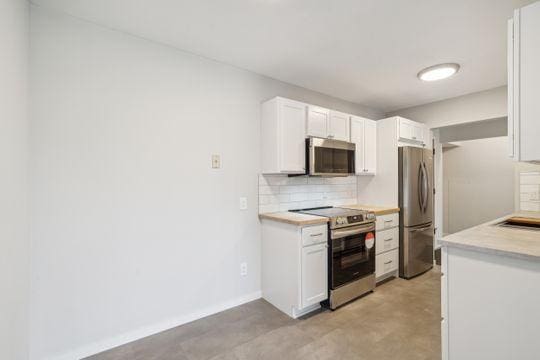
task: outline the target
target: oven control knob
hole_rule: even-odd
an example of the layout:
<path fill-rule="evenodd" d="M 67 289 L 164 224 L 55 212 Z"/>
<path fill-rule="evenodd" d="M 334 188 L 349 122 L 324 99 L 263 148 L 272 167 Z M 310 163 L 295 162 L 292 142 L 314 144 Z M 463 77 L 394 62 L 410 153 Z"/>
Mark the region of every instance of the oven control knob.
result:
<path fill-rule="evenodd" d="M 336 222 L 338 225 L 342 225 L 347 224 L 347 221 L 345 217 L 337 217 L 336 220 Z"/>

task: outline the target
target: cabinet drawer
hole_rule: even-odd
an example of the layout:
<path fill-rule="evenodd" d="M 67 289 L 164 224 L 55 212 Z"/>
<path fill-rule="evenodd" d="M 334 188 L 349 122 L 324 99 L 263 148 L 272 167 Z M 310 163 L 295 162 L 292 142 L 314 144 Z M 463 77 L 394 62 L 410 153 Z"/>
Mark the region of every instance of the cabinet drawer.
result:
<path fill-rule="evenodd" d="M 314 244 L 325 243 L 327 242 L 327 225 L 318 225 L 316 226 L 311 226 L 302 228 L 302 246 L 309 246 Z"/>
<path fill-rule="evenodd" d="M 397 249 L 399 246 L 399 227 L 395 227 L 387 230 L 377 231 L 376 234 L 376 253 L 377 255 L 390 250 Z"/>
<path fill-rule="evenodd" d="M 378 278 L 386 274 L 397 270 L 399 265 L 398 262 L 399 256 L 399 252 L 398 248 L 393 250 L 389 251 L 376 256 L 376 277 Z"/>
<path fill-rule="evenodd" d="M 388 229 L 399 226 L 399 213 L 393 213 L 395 214 L 391 214 L 379 216 L 376 217 L 376 231 Z"/>

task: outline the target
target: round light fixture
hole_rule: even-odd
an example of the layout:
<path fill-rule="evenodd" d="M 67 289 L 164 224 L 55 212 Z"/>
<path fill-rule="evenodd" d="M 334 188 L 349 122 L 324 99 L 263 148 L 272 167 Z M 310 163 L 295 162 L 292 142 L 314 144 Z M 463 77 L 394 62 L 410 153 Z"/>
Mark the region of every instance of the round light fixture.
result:
<path fill-rule="evenodd" d="M 440 64 L 428 67 L 420 71 L 417 75 L 420 80 L 427 81 L 432 81 L 441 80 L 449 77 L 457 73 L 460 68 L 459 64 L 455 63 L 447 63 L 443 64 Z"/>

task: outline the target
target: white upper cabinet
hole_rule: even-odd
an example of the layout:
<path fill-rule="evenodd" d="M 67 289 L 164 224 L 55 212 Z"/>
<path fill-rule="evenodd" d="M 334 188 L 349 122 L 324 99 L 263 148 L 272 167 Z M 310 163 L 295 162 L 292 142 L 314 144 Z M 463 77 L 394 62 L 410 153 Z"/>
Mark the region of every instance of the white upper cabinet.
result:
<path fill-rule="evenodd" d="M 346 141 L 350 141 L 350 136 L 349 119 L 350 115 L 343 113 L 315 106 L 308 105 L 307 126 L 307 135 L 315 137 L 332 139 Z"/>
<path fill-rule="evenodd" d="M 398 136 L 400 141 L 407 141 L 411 142 L 424 143 L 424 125 L 404 118 L 399 117 L 398 130 Z"/>
<path fill-rule="evenodd" d="M 262 107 L 261 130 L 261 150 L 262 174 L 300 174 L 305 173 L 305 160 L 306 152 L 305 148 L 306 128 L 306 104 L 278 97 L 263 103 Z"/>
<path fill-rule="evenodd" d="M 328 132 L 328 128 L 330 116 L 330 111 L 327 109 L 319 107 L 308 105 L 307 131 L 307 135 L 310 136 L 323 138 L 327 138 Z"/>
<path fill-rule="evenodd" d="M 355 116 L 351 116 L 350 124 L 351 142 L 356 144 L 355 163 L 355 170 L 357 175 L 375 175 L 376 171 L 376 161 L 377 147 L 376 143 L 377 139 L 377 126 L 376 121 Z"/>
<path fill-rule="evenodd" d="M 406 143 L 405 145 L 415 146 L 422 147 L 431 147 L 429 143 L 429 130 L 424 124 L 400 117 L 397 117 L 398 125 L 398 141 Z"/>
<path fill-rule="evenodd" d="M 520 9 L 515 10 L 513 19 L 509 20 L 508 31 L 508 132 L 510 147 L 509 155 L 518 161 L 540 161 L 540 43 L 540 2 L 536 2 Z"/>
<path fill-rule="evenodd" d="M 350 142 L 350 123 L 349 121 L 350 115 L 343 113 L 335 111 L 330 111 L 329 124 L 328 129 L 328 133 L 327 137 L 332 139 L 345 141 Z"/>
<path fill-rule="evenodd" d="M 364 166 L 367 174 L 374 175 L 376 174 L 377 156 L 377 125 L 376 121 L 372 120 L 366 120 L 364 123 L 364 141 Z"/>

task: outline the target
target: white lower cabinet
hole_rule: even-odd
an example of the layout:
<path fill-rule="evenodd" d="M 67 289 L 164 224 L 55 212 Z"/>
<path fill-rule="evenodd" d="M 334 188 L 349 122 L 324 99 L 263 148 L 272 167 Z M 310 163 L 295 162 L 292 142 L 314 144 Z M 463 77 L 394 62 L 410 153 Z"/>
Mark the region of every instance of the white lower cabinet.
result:
<path fill-rule="evenodd" d="M 398 275 L 399 267 L 399 214 L 397 213 L 392 214 L 377 216 L 376 223 L 376 257 L 375 261 L 376 273 L 376 280 L 379 281 Z"/>
<path fill-rule="evenodd" d="M 389 273 L 395 273 L 396 270 L 398 270 L 399 260 L 399 249 L 394 249 L 381 254 L 376 256 L 376 278 L 378 279 L 385 275 Z"/>
<path fill-rule="evenodd" d="M 269 220 L 262 220 L 262 297 L 276 307 L 293 318 L 296 318 L 319 308 L 320 302 L 326 300 L 328 296 L 328 249 L 327 245 L 328 233 L 326 224 L 306 226 L 300 226 Z"/>
<path fill-rule="evenodd" d="M 327 299 L 328 294 L 328 290 L 327 286 L 328 282 L 327 277 L 328 277 L 327 266 L 327 242 L 315 245 L 306 246 L 302 248 L 302 279 L 301 283 L 302 303 L 302 307 L 305 308 L 314 304 L 318 304 L 322 301 Z"/>
<path fill-rule="evenodd" d="M 396 228 L 381 231 L 377 232 L 376 241 L 376 254 L 378 255 L 383 253 L 394 249 L 398 249 L 399 245 L 399 227 L 394 227 Z"/>
<path fill-rule="evenodd" d="M 538 339 L 540 331 L 540 263 L 537 258 L 520 255 L 510 255 L 491 250 L 484 252 L 480 249 L 472 249 L 443 245 L 442 250 L 441 313 L 442 360 L 535 360 L 540 358 L 540 343 Z M 521 240 L 516 229 L 516 242 Z"/>

